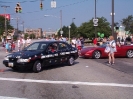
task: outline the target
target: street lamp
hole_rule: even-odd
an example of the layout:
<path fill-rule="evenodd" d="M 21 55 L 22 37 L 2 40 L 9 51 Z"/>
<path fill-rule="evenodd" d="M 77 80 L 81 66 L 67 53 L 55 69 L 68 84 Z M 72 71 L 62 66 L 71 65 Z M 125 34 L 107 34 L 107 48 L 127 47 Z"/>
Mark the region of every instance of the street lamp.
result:
<path fill-rule="evenodd" d="M 15 18 L 11 18 L 11 20 L 14 20 L 15 19 L 17 23 L 17 34 L 18 32 L 18 23 L 19 17 Z"/>
<path fill-rule="evenodd" d="M 71 26 L 68 26 L 69 30 L 69 45 L 70 43 L 70 30 Z"/>
<path fill-rule="evenodd" d="M 62 29 L 62 10 L 60 10 L 60 17 L 52 15 L 44 15 L 44 17 L 50 17 L 48 16 L 53 17 L 60 18 L 61 29 L 60 33 L 62 37 L 63 32 Z"/>

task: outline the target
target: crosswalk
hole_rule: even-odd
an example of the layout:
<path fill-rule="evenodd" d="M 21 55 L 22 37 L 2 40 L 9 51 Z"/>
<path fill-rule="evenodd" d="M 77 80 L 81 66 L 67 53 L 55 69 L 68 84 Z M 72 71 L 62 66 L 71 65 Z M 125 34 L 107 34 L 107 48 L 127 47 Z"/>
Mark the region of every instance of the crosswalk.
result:
<path fill-rule="evenodd" d="M 4 96 L 0 96 L 0 99 L 29 99 L 27 98 L 23 98 L 11 97 Z"/>

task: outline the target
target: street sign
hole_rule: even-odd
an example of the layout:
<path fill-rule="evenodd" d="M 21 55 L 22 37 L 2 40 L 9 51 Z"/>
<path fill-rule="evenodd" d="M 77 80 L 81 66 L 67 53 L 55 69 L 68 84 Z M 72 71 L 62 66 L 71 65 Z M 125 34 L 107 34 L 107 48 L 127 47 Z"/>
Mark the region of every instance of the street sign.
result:
<path fill-rule="evenodd" d="M 51 8 L 56 8 L 56 1 L 51 1 Z"/>
<path fill-rule="evenodd" d="M 98 26 L 98 19 L 93 19 L 94 26 Z"/>

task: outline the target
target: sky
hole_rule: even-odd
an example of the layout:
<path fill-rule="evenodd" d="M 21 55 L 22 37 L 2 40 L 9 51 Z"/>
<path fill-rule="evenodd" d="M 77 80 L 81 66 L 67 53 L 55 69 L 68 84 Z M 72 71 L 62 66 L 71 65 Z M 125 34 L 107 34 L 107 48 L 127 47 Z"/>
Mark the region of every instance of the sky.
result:
<path fill-rule="evenodd" d="M 5 12 L 4 8 L 1 7 L 2 5 L 11 6 L 6 9 L 6 13 L 11 15 L 12 20 L 11 21 L 11 25 L 15 28 L 17 27 L 17 23 L 16 19 L 18 16 L 18 28 L 23 31 L 23 27 L 22 22 L 24 22 L 24 26 L 25 30 L 27 28 L 33 29 L 42 28 L 43 31 L 55 31 L 61 27 L 60 14 L 61 16 L 60 12 L 62 12 L 62 26 L 69 26 L 72 22 L 73 21 L 77 27 L 81 26 L 83 24 L 81 23 L 87 22 L 93 18 L 95 17 L 95 0 L 42 0 L 43 5 L 43 9 L 41 11 L 40 6 L 41 0 L 0 0 L 0 10 L 0 14 L 4 14 Z M 114 13 L 115 11 L 114 21 L 120 23 L 121 25 L 121 22 L 120 22 L 123 18 L 127 18 L 129 15 L 133 15 L 133 8 L 132 3 L 133 5 L 133 0 L 114 0 Z M 111 23 L 111 17 L 110 15 L 112 7 L 112 0 L 96 0 L 96 17 L 104 17 L 108 20 L 107 21 Z M 16 13 L 15 10 L 16 5 L 19 1 L 22 8 L 22 13 Z M 51 1 L 56 1 L 56 8 L 51 8 Z M 46 17 L 45 16 L 45 15 L 51 15 Z"/>

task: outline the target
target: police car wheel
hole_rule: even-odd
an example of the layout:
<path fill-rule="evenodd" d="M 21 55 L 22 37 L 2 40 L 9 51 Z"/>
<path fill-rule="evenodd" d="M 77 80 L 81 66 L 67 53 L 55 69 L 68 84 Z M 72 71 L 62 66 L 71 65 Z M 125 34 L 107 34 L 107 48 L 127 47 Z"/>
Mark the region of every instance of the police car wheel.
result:
<path fill-rule="evenodd" d="M 34 64 L 33 68 L 33 72 L 37 73 L 41 71 L 42 69 L 42 65 L 40 61 L 36 61 Z"/>
<path fill-rule="evenodd" d="M 68 60 L 68 65 L 70 66 L 74 64 L 74 57 L 71 56 Z"/>

